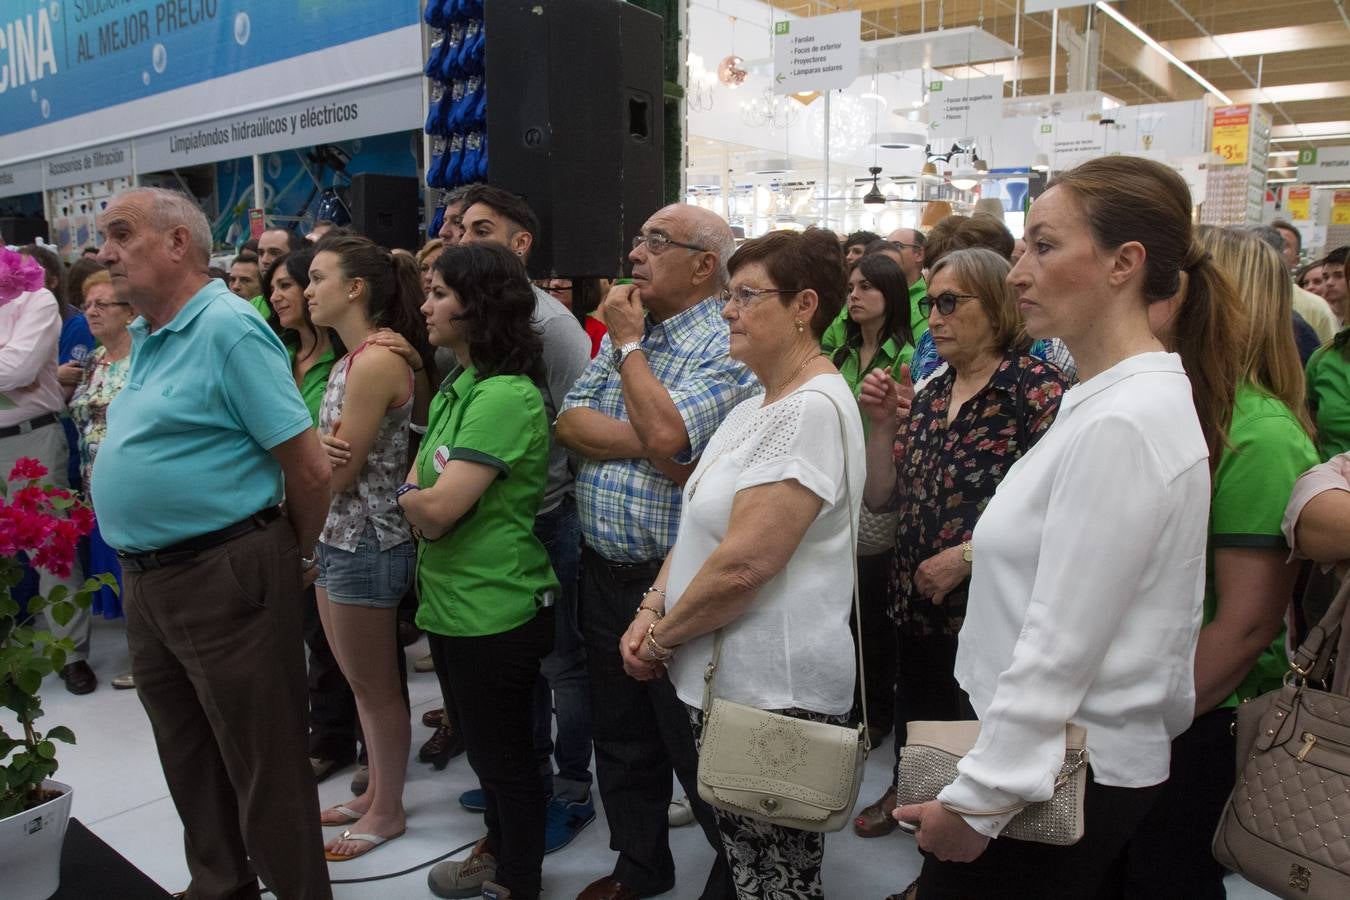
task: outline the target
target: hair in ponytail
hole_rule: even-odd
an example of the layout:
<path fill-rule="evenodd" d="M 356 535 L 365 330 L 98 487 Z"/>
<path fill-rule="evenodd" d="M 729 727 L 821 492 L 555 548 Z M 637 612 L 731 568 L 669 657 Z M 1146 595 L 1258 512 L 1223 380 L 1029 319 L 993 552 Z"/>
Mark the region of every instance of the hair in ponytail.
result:
<path fill-rule="evenodd" d="M 1306 378 L 1291 327 L 1293 286 L 1283 260 L 1273 246 L 1251 231 L 1200 226 L 1198 241 L 1213 257 L 1216 265 L 1230 275 L 1246 310 L 1248 329 L 1243 354 L 1242 377 L 1263 389 L 1284 403 L 1310 436 L 1315 436 L 1315 429 L 1306 405 Z"/>
<path fill-rule="evenodd" d="M 366 309 L 369 320 L 375 325 L 389 328 L 403 337 L 417 352 L 432 382 L 436 383 L 433 350 L 429 342 L 420 308 L 424 300 L 419 269 L 415 258 L 409 254 L 392 252 L 363 237 L 345 235 L 335 237 L 326 235 L 315 247 L 315 253 L 330 252 L 336 256 L 343 275 L 349 279 L 361 279 L 366 287 Z"/>
<path fill-rule="evenodd" d="M 1110 251 L 1132 241 L 1145 248 L 1143 295 L 1148 303 L 1160 302 L 1181 295 L 1182 304 L 1174 324 L 1174 350 L 1179 354 L 1192 386 L 1195 408 L 1209 449 L 1211 471 L 1217 466 L 1232 417 L 1238 381 L 1243 371 L 1243 348 L 1247 327 L 1241 301 L 1231 280 L 1193 237 L 1191 195 L 1183 178 L 1171 168 L 1141 157 L 1115 156 L 1090 160 L 1056 177 L 1049 187 L 1060 187 L 1077 197 L 1097 246 Z"/>

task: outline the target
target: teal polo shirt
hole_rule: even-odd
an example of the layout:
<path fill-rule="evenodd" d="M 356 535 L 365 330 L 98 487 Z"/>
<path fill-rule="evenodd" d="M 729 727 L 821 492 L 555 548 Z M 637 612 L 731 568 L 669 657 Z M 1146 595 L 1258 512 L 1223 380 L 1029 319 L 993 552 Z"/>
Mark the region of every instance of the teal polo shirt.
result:
<path fill-rule="evenodd" d="M 920 337 L 928 330 L 927 317 L 919 312 L 919 301 L 925 296 L 927 289 L 925 280 L 921 278 L 909 287 L 910 319 L 912 334 L 916 346 Z M 846 303 L 836 318 L 830 325 L 822 336 L 821 341 L 822 350 L 828 356 L 846 343 L 846 324 L 848 320 L 848 309 Z"/>
<path fill-rule="evenodd" d="M 107 434 L 94 463 L 93 503 L 103 537 L 112 547 L 126 551 L 153 551 L 227 526 L 282 500 L 282 470 L 269 451 L 311 427 L 311 418 L 294 381 L 286 350 L 267 324 L 215 279 L 194 295 L 172 320 L 152 333 L 143 316 L 131 323 L 132 351 L 127 385 L 107 408 Z"/>

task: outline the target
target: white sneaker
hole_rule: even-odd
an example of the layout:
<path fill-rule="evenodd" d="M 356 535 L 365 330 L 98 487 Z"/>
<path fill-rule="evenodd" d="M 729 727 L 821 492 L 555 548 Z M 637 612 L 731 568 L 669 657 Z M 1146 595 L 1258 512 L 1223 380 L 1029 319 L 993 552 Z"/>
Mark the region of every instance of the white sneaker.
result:
<path fill-rule="evenodd" d="M 668 808 L 668 823 L 670 827 L 681 827 L 691 824 L 695 819 L 690 802 L 687 796 L 683 796 L 678 799 L 672 800 Z"/>

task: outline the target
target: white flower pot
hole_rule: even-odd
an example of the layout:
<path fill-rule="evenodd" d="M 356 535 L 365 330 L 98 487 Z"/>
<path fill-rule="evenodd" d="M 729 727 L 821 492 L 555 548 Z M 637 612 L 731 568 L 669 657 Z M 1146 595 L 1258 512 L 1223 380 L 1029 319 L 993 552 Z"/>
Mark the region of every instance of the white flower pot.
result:
<path fill-rule="evenodd" d="M 7 900 L 48 900 L 59 888 L 61 852 L 72 800 L 72 789 L 65 784 L 48 779 L 44 784 L 45 789 L 61 791 L 59 796 L 23 813 L 0 820 L 0 891 Z"/>

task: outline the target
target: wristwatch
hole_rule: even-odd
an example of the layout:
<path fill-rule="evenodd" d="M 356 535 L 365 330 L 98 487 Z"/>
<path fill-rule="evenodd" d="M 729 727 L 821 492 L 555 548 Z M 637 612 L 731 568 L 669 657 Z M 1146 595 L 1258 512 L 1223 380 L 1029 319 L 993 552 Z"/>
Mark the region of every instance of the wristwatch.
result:
<path fill-rule="evenodd" d="M 633 341 L 624 344 L 612 350 L 612 355 L 615 371 L 620 370 L 624 362 L 629 355 L 634 352 L 642 349 L 640 341 Z"/>
<path fill-rule="evenodd" d="M 961 545 L 962 557 L 963 561 L 967 563 L 972 563 L 972 546 L 970 541 L 964 541 Z"/>

